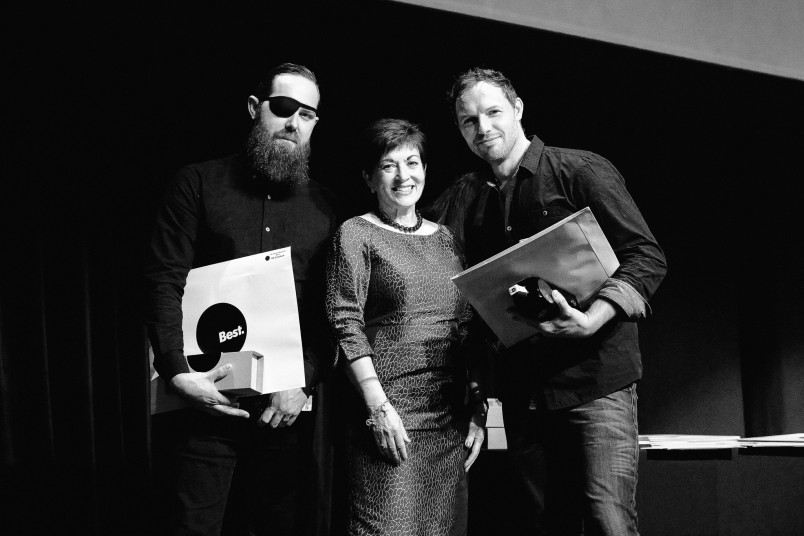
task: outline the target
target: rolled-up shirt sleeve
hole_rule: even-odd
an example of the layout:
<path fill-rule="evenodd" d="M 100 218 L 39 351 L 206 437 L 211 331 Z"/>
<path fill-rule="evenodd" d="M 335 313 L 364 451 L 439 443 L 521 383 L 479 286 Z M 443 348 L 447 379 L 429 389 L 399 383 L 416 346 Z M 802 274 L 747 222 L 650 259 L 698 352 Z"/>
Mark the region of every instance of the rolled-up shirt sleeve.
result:
<path fill-rule="evenodd" d="M 591 209 L 617 256 L 620 266 L 599 291 L 598 296 L 616 304 L 629 319 L 636 320 L 650 314 L 648 302 L 666 274 L 667 268 L 665 256 L 633 199 L 626 188 L 624 179 L 612 164 L 605 159 L 596 155 L 596 159 L 588 156 L 578 168 L 578 180 L 574 182 L 576 199 L 582 199 Z"/>
<path fill-rule="evenodd" d="M 629 319 L 636 320 L 647 317 L 651 310 L 647 301 L 629 284 L 624 281 L 618 280 L 613 278 L 609 278 L 598 292 L 597 297 L 613 302 L 625 315 Z"/>

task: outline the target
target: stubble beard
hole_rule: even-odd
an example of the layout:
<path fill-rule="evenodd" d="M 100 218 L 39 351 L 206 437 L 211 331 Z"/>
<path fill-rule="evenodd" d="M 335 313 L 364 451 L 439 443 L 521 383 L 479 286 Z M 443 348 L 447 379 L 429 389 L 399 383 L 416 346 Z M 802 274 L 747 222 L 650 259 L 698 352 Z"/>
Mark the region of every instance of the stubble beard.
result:
<path fill-rule="evenodd" d="M 472 148 L 474 153 L 489 164 L 498 164 L 505 161 L 509 157 L 513 150 L 516 143 L 516 139 L 511 140 L 508 136 L 503 136 L 500 144 L 497 144 L 491 147 L 485 147 L 473 144 Z"/>
<path fill-rule="evenodd" d="M 504 155 L 500 154 L 503 151 L 497 151 L 489 149 L 482 149 L 476 147 L 474 153 L 489 164 L 493 164 L 498 162 L 504 160 Z"/>
<path fill-rule="evenodd" d="M 274 194 L 288 194 L 309 181 L 309 166 L 310 146 L 309 141 L 301 144 L 297 132 L 282 131 L 271 134 L 267 131 L 257 116 L 247 141 L 246 154 L 253 171 L 259 180 L 263 181 Z M 294 146 L 290 147 L 279 139 L 291 139 L 298 143 Z"/>

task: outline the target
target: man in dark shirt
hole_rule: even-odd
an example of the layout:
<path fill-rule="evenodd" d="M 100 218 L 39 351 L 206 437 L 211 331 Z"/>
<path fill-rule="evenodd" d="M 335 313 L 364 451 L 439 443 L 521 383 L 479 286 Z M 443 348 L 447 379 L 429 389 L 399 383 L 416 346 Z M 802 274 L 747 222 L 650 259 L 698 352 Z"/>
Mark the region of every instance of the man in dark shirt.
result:
<path fill-rule="evenodd" d="M 178 173 L 156 222 L 145 274 L 147 293 L 146 325 L 154 353 L 154 368 L 192 408 L 153 417 L 155 465 L 157 480 L 164 483 L 168 532 L 175 534 L 220 534 L 226 510 L 234 532 L 254 534 L 304 534 L 305 519 L 309 519 L 302 506 L 311 502 L 304 494 L 312 464 L 312 414 L 301 411 L 319 380 L 323 323 L 323 244 L 333 232 L 336 224 L 331 193 L 308 178 L 309 140 L 318 119 L 319 92 L 315 76 L 309 69 L 293 64 L 283 64 L 269 71 L 247 103 L 254 124 L 244 151 L 229 157 L 187 166 Z M 290 246 L 301 325 L 306 387 L 235 401 L 217 390 L 214 382 L 229 373 L 225 366 L 204 373 L 191 371 L 184 353 L 181 302 L 189 269 Z"/>
<path fill-rule="evenodd" d="M 590 207 L 618 257 L 620 267 L 583 311 L 571 307 L 560 293 L 552 291 L 560 312 L 553 318 L 525 319 L 541 331 L 536 337 L 507 349 L 496 343 L 499 352 L 500 388 L 508 448 L 534 507 L 523 513 L 539 531 L 554 534 L 637 534 L 635 503 L 638 454 L 636 383 L 642 375 L 636 320 L 647 316 L 647 302 L 667 271 L 664 256 L 627 190 L 621 175 L 607 160 L 590 152 L 546 147 L 537 137 L 526 137 L 521 124 L 524 106 L 509 80 L 497 71 L 476 68 L 458 76 L 450 94 L 456 122 L 470 150 L 490 165 L 489 171 L 462 176 L 435 202 L 435 211 L 464 238 L 469 264 L 475 264 L 552 225 L 586 206 Z"/>

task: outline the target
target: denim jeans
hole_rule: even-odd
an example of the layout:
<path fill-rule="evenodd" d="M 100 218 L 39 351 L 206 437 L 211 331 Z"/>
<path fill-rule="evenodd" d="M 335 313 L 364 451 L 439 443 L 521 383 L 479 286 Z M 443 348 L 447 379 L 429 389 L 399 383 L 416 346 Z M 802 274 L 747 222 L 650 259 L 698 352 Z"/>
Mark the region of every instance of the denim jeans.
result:
<path fill-rule="evenodd" d="M 530 527 L 536 534 L 633 535 L 638 535 L 635 502 L 638 462 L 637 387 L 633 385 L 582 405 L 560 410 L 549 411 L 525 399 L 509 395 L 503 403 L 504 421 L 509 451 L 517 477 L 523 485 L 532 509 L 523 513 L 523 528 Z"/>

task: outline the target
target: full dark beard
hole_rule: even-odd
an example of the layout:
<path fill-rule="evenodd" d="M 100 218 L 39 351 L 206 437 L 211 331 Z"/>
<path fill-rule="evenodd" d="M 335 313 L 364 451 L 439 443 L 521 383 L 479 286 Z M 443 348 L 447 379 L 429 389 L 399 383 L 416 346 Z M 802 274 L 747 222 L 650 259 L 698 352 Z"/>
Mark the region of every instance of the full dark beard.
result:
<path fill-rule="evenodd" d="M 281 131 L 270 135 L 259 120 L 255 120 L 254 125 L 247 141 L 246 155 L 257 178 L 263 181 L 274 194 L 285 195 L 309 181 L 309 163 L 310 147 L 309 143 L 298 144 L 294 148 L 290 148 L 276 140 L 284 138 L 299 141 L 298 133 Z"/>

